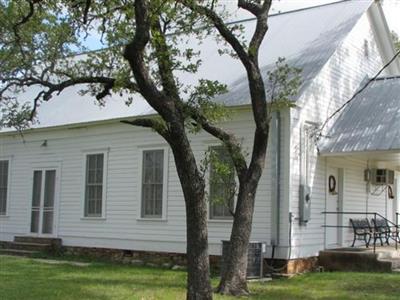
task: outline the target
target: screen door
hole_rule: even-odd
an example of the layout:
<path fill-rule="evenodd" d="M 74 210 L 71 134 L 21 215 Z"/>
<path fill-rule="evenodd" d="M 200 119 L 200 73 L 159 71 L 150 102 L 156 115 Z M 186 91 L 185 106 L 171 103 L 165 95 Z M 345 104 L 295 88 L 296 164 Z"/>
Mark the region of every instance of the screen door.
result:
<path fill-rule="evenodd" d="M 41 235 L 53 235 L 54 219 L 55 189 L 56 189 L 56 169 L 43 169 L 41 170 L 34 170 L 33 173 L 32 207 L 31 218 L 31 233 L 35 233 Z"/>

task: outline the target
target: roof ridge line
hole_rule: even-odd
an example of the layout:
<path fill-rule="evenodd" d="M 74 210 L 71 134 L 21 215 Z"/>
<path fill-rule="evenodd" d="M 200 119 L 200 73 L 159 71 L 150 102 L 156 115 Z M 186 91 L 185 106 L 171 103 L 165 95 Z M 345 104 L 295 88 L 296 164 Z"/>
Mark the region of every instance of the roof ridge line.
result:
<path fill-rule="evenodd" d="M 386 76 L 382 76 L 375 79 L 375 81 L 381 80 L 392 79 L 400 79 L 400 75 L 390 75 Z"/>
<path fill-rule="evenodd" d="M 269 15 L 268 17 L 274 17 L 286 14 L 295 13 L 302 11 L 309 10 L 313 9 L 327 6 L 334 5 L 345 2 L 349 2 L 352 0 L 339 0 L 341 1 L 336 1 L 328 3 L 312 6 L 300 8 L 292 10 L 270 14 Z M 249 17 L 251 18 L 247 18 L 233 21 L 227 22 L 226 21 L 226 25 L 231 25 L 246 22 L 256 20 L 256 17 Z"/>
<path fill-rule="evenodd" d="M 322 7 L 334 5 L 346 2 L 350 2 L 352 0 L 345 0 L 335 1 L 333 0 L 334 2 L 327 3 L 313 6 L 305 7 L 297 9 L 287 11 L 271 14 L 267 17 L 274 17 L 292 13 L 297 13 L 297 12 L 309 10 Z M 110 47 L 105 47 L 103 48 L 95 49 L 79 52 L 81 53 L 75 53 L 71 55 L 66 56 L 69 57 L 74 57 L 102 51 L 107 49 Z M 226 22 L 225 24 L 229 26 L 230 25 L 238 24 L 252 21 L 256 20 L 256 17 L 252 17 L 248 18 Z M 178 35 L 182 33 L 180 32 L 172 32 L 167 34 L 167 36 L 174 35 Z"/>

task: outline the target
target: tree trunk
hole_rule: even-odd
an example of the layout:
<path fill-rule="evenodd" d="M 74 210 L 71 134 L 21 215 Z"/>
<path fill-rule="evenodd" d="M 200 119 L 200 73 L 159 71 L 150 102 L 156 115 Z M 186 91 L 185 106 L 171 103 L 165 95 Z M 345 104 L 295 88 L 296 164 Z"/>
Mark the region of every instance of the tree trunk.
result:
<path fill-rule="evenodd" d="M 208 249 L 207 226 L 207 217 L 204 195 L 193 195 L 192 199 L 197 203 L 187 204 L 186 207 L 187 233 L 187 264 L 188 268 L 187 289 L 187 299 L 195 300 L 203 300 L 212 299 L 212 291 L 209 273 L 210 275 Z"/>
<path fill-rule="evenodd" d="M 247 263 L 248 245 L 250 240 L 255 200 L 258 184 L 261 177 L 264 166 L 269 133 L 269 125 L 263 130 L 256 130 L 255 135 L 255 142 L 253 148 L 252 160 L 245 176 L 240 181 L 239 186 L 239 190 L 230 240 L 230 246 L 227 256 L 224 260 L 223 272 L 221 278 L 217 291 L 219 293 L 237 296 L 249 294 L 246 278 L 247 270 Z"/>
<path fill-rule="evenodd" d="M 207 207 L 205 196 L 205 182 L 199 171 L 192 151 L 188 139 L 180 131 L 184 131 L 183 127 L 178 130 L 178 133 L 171 133 L 172 138 L 169 142 L 174 155 L 176 167 L 183 191 L 184 195 L 186 211 L 187 249 L 187 267 L 188 271 L 187 284 L 187 300 L 205 300 L 212 299 L 212 289 L 210 279 L 210 272 L 208 248 Z"/>
<path fill-rule="evenodd" d="M 224 264 L 222 267 L 223 272 L 221 276 L 221 280 L 217 289 L 218 293 L 237 296 L 248 295 L 249 293 L 246 279 L 247 269 L 247 264 L 248 246 L 250 239 L 254 207 L 255 193 L 255 189 L 248 189 L 251 187 L 247 184 L 239 190 L 237 206 L 231 234 L 229 251 L 224 259 Z"/>

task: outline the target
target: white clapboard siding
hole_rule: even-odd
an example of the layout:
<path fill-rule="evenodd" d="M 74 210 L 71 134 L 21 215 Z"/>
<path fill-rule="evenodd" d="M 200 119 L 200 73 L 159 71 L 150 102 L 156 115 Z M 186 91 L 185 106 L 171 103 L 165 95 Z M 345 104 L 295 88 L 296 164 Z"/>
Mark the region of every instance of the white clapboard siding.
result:
<path fill-rule="evenodd" d="M 320 73 L 301 97 L 298 108 L 292 110 L 291 147 L 290 211 L 299 216 L 300 155 L 300 132 L 303 122 L 312 122 L 321 124 L 339 107 L 352 96 L 366 78 L 374 76 L 383 65 L 381 57 L 368 13 L 365 13 L 323 68 Z M 292 242 L 293 246 L 292 257 L 304 257 L 317 255 L 319 250 L 325 249 L 325 231 L 323 227 L 325 223 L 325 216 L 321 213 L 325 210 L 326 188 L 326 159 L 318 156 L 315 150 L 313 161 L 312 188 L 312 214 L 311 221 L 305 226 L 300 226 L 297 220 L 293 224 Z M 346 178 L 345 203 L 344 210 L 354 209 L 363 211 L 367 210 L 365 200 L 367 196 L 365 184 L 362 177 L 366 164 L 360 165 L 350 163 L 346 160 L 342 160 Z M 381 199 L 375 199 L 370 204 L 369 208 L 379 212 L 383 210 Z M 368 51 L 364 48 L 368 44 Z"/>
<path fill-rule="evenodd" d="M 61 165 L 60 181 L 61 185 L 57 221 L 57 233 L 66 245 L 77 246 L 91 246 L 135 249 L 184 252 L 186 248 L 185 209 L 183 197 L 171 150 L 168 157 L 167 220 L 163 221 L 138 220 L 140 206 L 139 183 L 140 150 L 147 148 L 167 145 L 159 136 L 150 130 L 130 126 L 116 122 L 107 124 L 96 124 L 74 129 L 63 128 L 56 130 L 34 130 L 24 135 L 24 143 L 19 135 L 0 137 L 0 147 L 2 155 L 12 155 L 11 186 L 8 217 L 0 219 L 0 238 L 9 240 L 16 234 L 29 234 L 32 181 L 32 166 L 43 166 L 55 161 Z M 82 218 L 82 193 L 84 177 L 84 151 L 108 149 L 107 193 L 104 220 L 90 220 Z M 270 241 L 270 214 L 271 204 L 270 163 L 267 159 L 265 173 L 261 180 L 257 195 L 252 240 Z M 243 144 L 248 153 L 251 149 L 254 126 L 251 113 L 247 110 L 235 112 L 231 121 L 222 124 L 243 138 Z M 221 241 L 230 237 L 231 222 L 209 220 L 209 241 L 212 254 L 219 254 Z M 190 137 L 193 150 L 199 162 L 202 158 L 205 151 L 210 145 L 218 145 L 217 141 L 204 132 Z M 40 146 L 47 139 L 47 147 Z"/>

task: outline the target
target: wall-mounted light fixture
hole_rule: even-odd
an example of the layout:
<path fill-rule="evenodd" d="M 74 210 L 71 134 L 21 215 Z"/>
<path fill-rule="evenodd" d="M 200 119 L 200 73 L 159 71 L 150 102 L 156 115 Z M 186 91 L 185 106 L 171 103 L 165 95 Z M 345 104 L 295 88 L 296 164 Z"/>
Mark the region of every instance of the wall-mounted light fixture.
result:
<path fill-rule="evenodd" d="M 47 144 L 47 140 L 44 140 L 40 147 L 47 147 L 48 143 Z"/>

